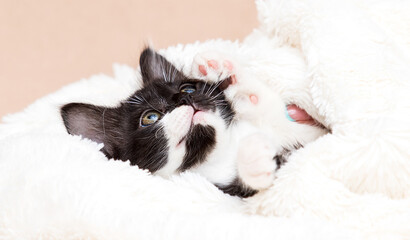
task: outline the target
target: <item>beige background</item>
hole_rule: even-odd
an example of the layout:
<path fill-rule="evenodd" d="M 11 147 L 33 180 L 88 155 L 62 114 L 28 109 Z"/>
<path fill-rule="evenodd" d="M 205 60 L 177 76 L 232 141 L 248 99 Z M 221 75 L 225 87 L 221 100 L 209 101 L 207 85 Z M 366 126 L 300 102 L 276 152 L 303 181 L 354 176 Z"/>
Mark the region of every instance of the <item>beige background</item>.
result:
<path fill-rule="evenodd" d="M 185 43 L 213 38 L 240 39 L 247 35 L 257 23 L 255 6 L 253 0 L 101 0 L 97 1 L 63 0 L 0 0 L 0 116 L 21 110 L 36 99 L 56 90 L 65 85 L 96 73 L 112 74 L 111 67 L 113 62 L 117 62 L 137 66 L 139 54 L 145 44 L 150 40 L 156 48 L 161 48 L 179 43 Z"/>

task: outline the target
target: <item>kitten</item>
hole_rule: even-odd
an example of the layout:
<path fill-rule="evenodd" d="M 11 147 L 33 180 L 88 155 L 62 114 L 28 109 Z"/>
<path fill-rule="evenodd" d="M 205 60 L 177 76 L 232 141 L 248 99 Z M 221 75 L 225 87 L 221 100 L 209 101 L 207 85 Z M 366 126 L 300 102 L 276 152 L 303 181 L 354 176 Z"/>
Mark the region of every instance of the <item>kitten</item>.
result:
<path fill-rule="evenodd" d="M 248 121 L 241 120 L 240 114 L 244 114 L 240 107 L 248 103 L 234 105 L 225 95 L 224 91 L 232 91 L 232 77 L 228 76 L 220 81 L 208 82 L 195 78 L 187 77 L 163 57 L 150 49 L 145 49 L 140 56 L 140 69 L 144 86 L 115 108 L 110 108 L 80 103 L 71 103 L 61 107 L 61 114 L 68 133 L 85 137 L 104 145 L 102 150 L 106 157 L 127 161 L 151 172 L 166 177 L 188 170 L 197 172 L 212 182 L 226 193 L 243 197 L 251 196 L 259 189 L 267 187 L 272 181 L 274 172 L 284 160 L 283 156 L 298 145 L 297 141 L 284 144 L 277 143 L 261 130 Z"/>

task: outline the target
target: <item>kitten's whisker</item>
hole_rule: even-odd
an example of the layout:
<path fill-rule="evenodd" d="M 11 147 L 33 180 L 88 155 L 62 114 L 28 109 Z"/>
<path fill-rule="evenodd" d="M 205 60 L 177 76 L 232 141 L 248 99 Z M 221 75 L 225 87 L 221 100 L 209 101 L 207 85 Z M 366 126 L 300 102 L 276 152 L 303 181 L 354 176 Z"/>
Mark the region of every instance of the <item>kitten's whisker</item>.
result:
<path fill-rule="evenodd" d="M 221 81 L 222 72 L 220 72 L 218 76 L 218 80 Z"/>
<path fill-rule="evenodd" d="M 216 95 L 213 97 L 218 97 L 224 93 L 222 91 L 220 92 Z"/>
<path fill-rule="evenodd" d="M 208 96 L 208 94 L 211 88 L 211 86 L 208 86 L 208 84 L 205 85 L 209 88 L 206 90 L 206 91 L 205 95 Z"/>
<path fill-rule="evenodd" d="M 135 95 L 133 96 L 127 101 L 126 102 L 138 104 L 140 104 L 144 101 L 138 96 Z"/>
<path fill-rule="evenodd" d="M 125 101 L 126 103 L 139 105 L 140 103 L 141 105 L 141 102 L 129 101 Z"/>
<path fill-rule="evenodd" d="M 212 89 L 213 90 L 209 93 L 209 97 L 222 83 L 222 81 L 220 81 L 216 84 L 215 85 Z"/>
<path fill-rule="evenodd" d="M 159 127 L 155 133 L 155 138 L 158 138 L 158 132 L 164 128 L 163 124 L 162 126 Z"/>
<path fill-rule="evenodd" d="M 168 81 L 171 82 L 170 76 L 171 70 L 171 66 L 169 63 L 167 69 L 168 67 L 167 72 Z"/>
<path fill-rule="evenodd" d="M 214 101 L 215 103 L 220 104 L 227 104 L 225 101 L 221 100 L 219 101 Z"/>
<path fill-rule="evenodd" d="M 211 98 L 208 100 L 212 101 L 219 97 L 223 92 L 221 92 Z"/>
<path fill-rule="evenodd" d="M 150 139 L 151 137 L 152 136 L 148 136 L 146 137 L 139 137 L 141 138 L 134 137 L 133 139 L 141 140 Z"/>
<path fill-rule="evenodd" d="M 141 96 L 141 97 L 147 104 L 149 106 L 153 109 L 162 114 L 165 115 L 165 113 L 152 106 L 145 98 Z"/>
<path fill-rule="evenodd" d="M 218 102 L 216 103 L 215 104 L 215 105 L 220 106 L 225 106 L 229 105 L 225 102 Z"/>
<path fill-rule="evenodd" d="M 201 90 L 201 94 L 203 94 L 206 86 L 206 84 L 203 84 L 203 86 Z"/>
<path fill-rule="evenodd" d="M 168 82 L 166 77 L 165 72 L 163 61 L 162 59 L 160 62 L 162 74 L 165 81 L 166 82 Z"/>
<path fill-rule="evenodd" d="M 175 77 L 178 71 L 177 69 L 173 68 L 173 70 L 172 79 L 170 79 L 174 82 L 175 81 Z"/>
<path fill-rule="evenodd" d="M 167 106 L 167 102 L 162 98 L 160 98 L 160 100 L 161 104 L 165 106 L 166 104 Z"/>
<path fill-rule="evenodd" d="M 209 87 L 206 93 L 206 95 L 210 96 L 213 92 L 221 83 L 221 82 L 216 83 L 218 84 L 214 84 Z"/>
<path fill-rule="evenodd" d="M 146 163 L 145 168 L 150 170 L 151 166 L 156 167 L 154 166 L 158 163 L 158 159 L 154 158 L 153 158 L 149 155 L 148 155 L 145 162 Z M 166 146 L 165 148 L 164 146 L 159 149 L 159 154 L 162 156 L 167 156 L 167 151 Z M 160 161 L 162 161 L 161 159 Z"/>

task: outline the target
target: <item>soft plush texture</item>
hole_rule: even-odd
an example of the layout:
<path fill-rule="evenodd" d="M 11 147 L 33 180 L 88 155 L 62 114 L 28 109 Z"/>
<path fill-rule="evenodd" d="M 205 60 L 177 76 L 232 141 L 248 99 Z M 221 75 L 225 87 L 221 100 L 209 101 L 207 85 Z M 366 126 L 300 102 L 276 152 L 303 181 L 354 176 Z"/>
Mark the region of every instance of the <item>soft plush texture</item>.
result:
<path fill-rule="evenodd" d="M 312 215 L 363 231 L 366 237 L 385 239 L 410 239 L 410 56 L 410 3 L 406 1 L 345 1 L 323 0 L 289 0 L 285 1 L 257 1 L 261 26 L 259 31 L 285 44 L 300 50 L 307 67 L 307 74 L 310 84 L 309 91 L 314 105 L 325 124 L 332 129 L 332 134 L 327 135 L 309 145 L 291 157 L 287 166 L 280 171 L 277 179 L 271 188 L 249 200 L 251 212 L 271 216 L 287 216 Z"/>
<path fill-rule="evenodd" d="M 245 201 L 224 194 L 200 176 L 188 173 L 169 179 L 154 176 L 126 162 L 108 160 L 99 150 L 101 146 L 88 140 L 67 134 L 59 113 L 59 106 L 69 102 L 81 102 L 109 106 L 114 106 L 127 97 L 140 86 L 138 72 L 126 66 L 115 65 L 113 78 L 103 75 L 97 75 L 68 86 L 57 92 L 38 100 L 22 112 L 5 117 L 0 127 L 0 239 L 356 239 L 410 239 L 410 125 L 409 87 L 410 67 L 409 53 L 410 35 L 409 4 L 403 1 L 371 1 L 285 0 L 256 1 L 262 26 L 243 43 L 252 45 L 252 39 L 271 38 L 279 44 L 288 45 L 289 51 L 299 52 L 306 64 L 306 74 L 295 78 L 309 78 L 308 100 L 313 106 L 309 113 L 318 117 L 333 130 L 331 134 L 321 138 L 295 154 L 280 172 L 272 187 Z M 234 49 L 240 44 L 215 40 L 206 43 L 175 47 L 162 51 L 168 59 L 181 67 L 185 73 L 191 70 L 184 68 L 197 52 L 219 44 Z M 184 55 L 178 55 L 179 50 L 185 50 Z"/>

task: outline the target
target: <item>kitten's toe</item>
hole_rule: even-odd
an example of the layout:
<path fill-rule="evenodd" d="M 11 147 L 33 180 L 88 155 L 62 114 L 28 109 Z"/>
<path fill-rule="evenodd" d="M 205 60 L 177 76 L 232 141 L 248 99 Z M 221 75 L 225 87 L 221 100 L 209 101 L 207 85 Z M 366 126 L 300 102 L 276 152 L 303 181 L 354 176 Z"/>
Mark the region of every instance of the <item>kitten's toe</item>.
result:
<path fill-rule="evenodd" d="M 250 164 L 242 164 L 241 168 L 241 172 L 240 174 L 243 182 L 252 188 L 257 190 L 264 189 L 272 185 L 274 178 L 275 174 L 274 173 L 276 168 L 276 164 L 272 160 L 272 156 L 261 156 L 252 158 L 254 161 Z"/>
<path fill-rule="evenodd" d="M 272 185 L 275 175 L 275 171 L 277 168 L 276 162 L 273 159 L 276 153 L 276 152 L 269 139 L 268 139 L 261 134 L 255 134 L 246 138 L 242 141 L 241 146 L 238 153 L 238 173 L 240 177 L 244 183 L 252 188 L 257 190 L 264 189 Z"/>
<path fill-rule="evenodd" d="M 234 63 L 222 54 L 217 52 L 208 51 L 197 54 L 194 58 L 191 71 L 193 76 L 201 79 L 205 79 L 210 80 L 216 82 L 223 80 L 227 78 L 233 74 L 234 67 Z M 236 84 L 236 77 L 235 82 Z"/>

